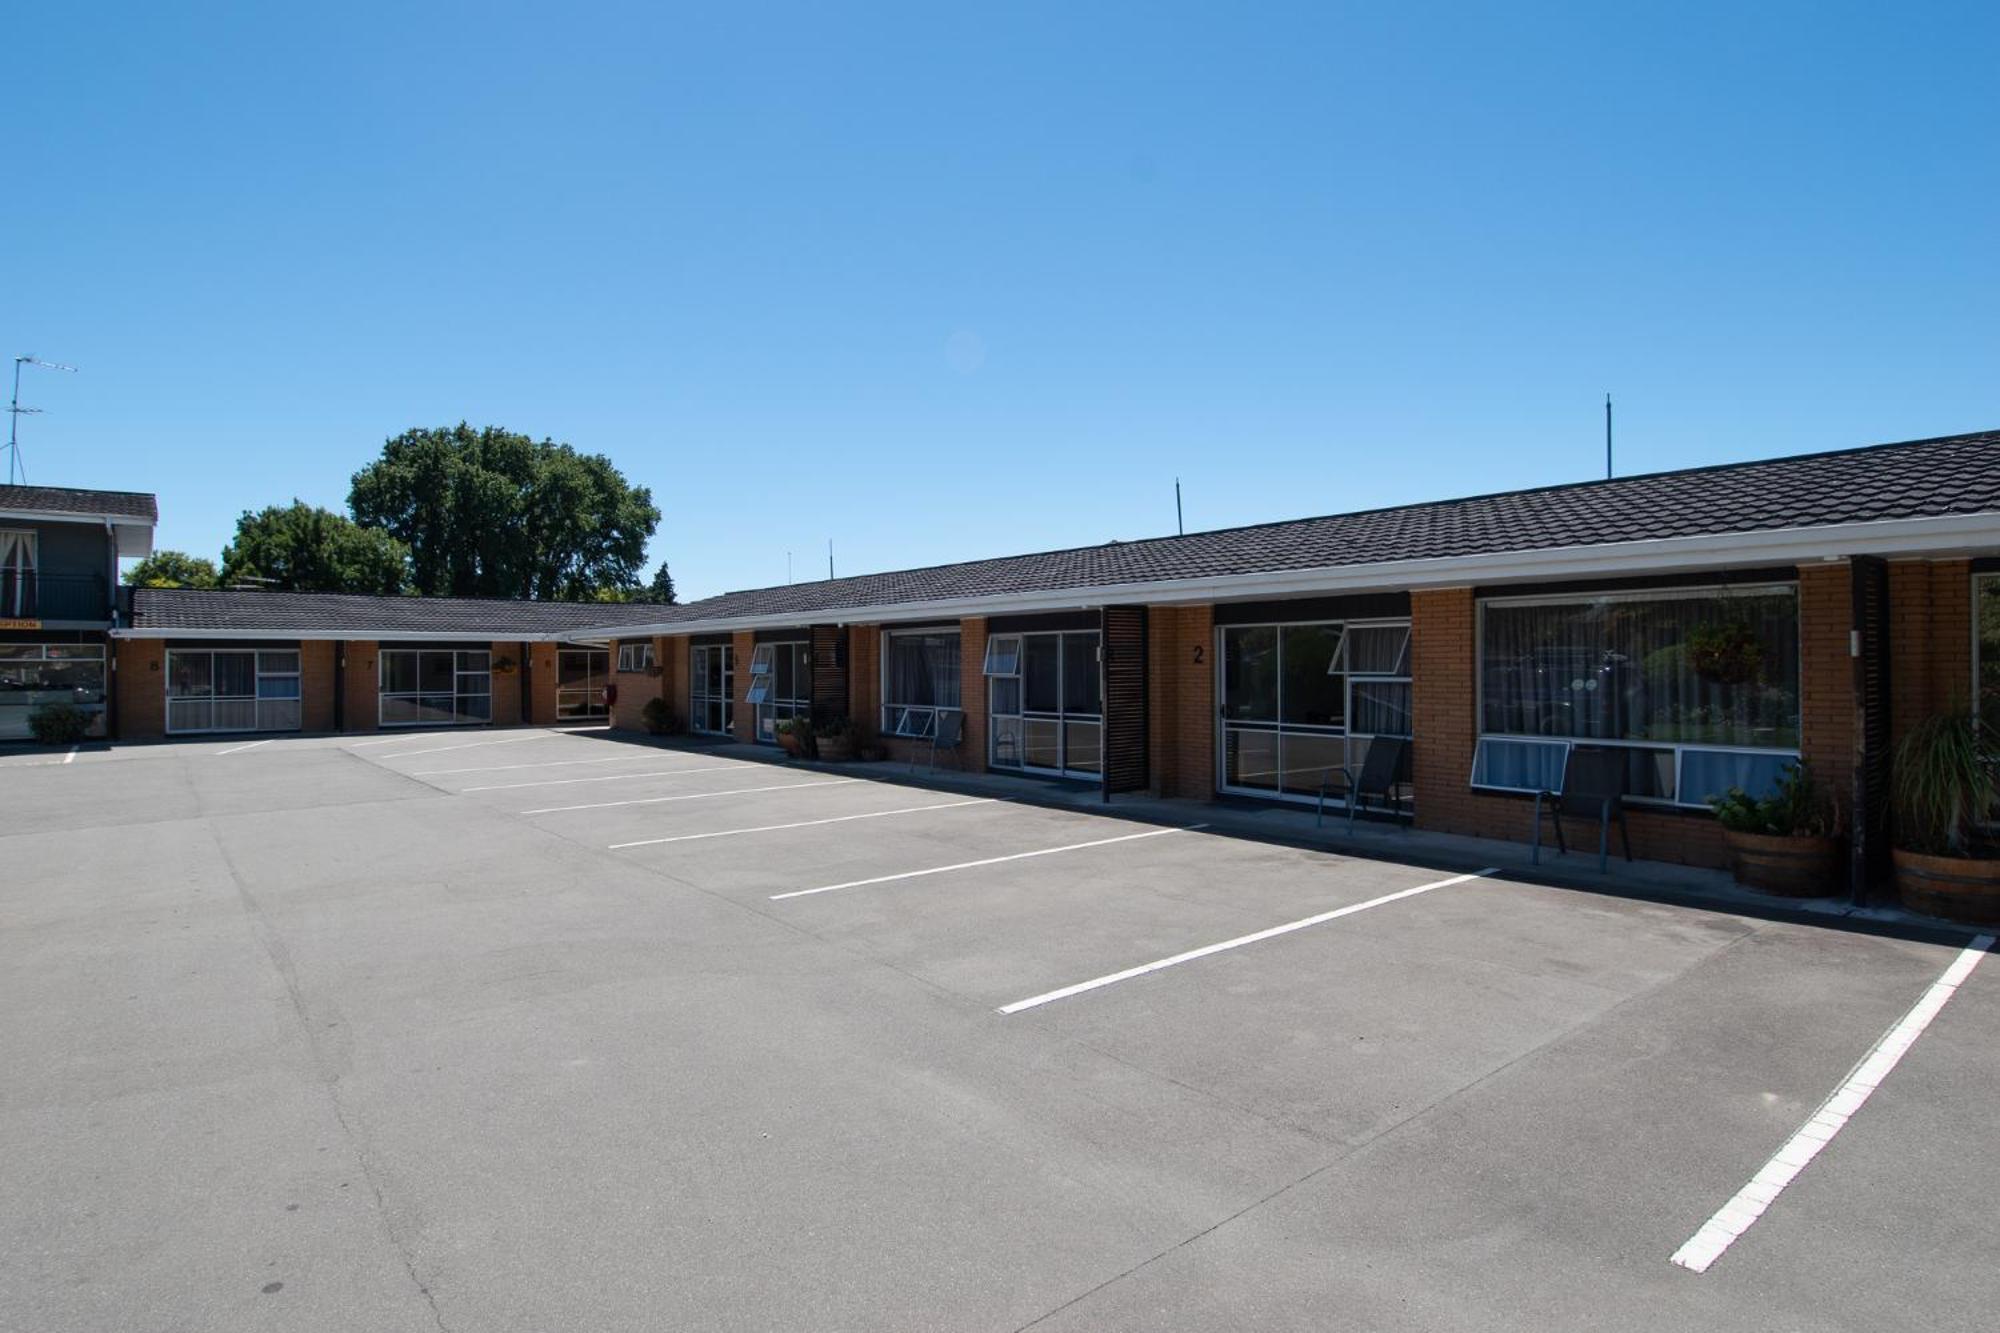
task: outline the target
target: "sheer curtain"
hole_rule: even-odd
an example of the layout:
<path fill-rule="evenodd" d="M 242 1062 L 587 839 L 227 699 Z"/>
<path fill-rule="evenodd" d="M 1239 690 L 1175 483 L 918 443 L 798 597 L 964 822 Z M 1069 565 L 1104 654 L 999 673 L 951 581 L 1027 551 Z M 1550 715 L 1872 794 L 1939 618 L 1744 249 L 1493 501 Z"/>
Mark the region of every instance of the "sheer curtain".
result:
<path fill-rule="evenodd" d="M 1785 589 L 1738 593 L 1618 597 L 1547 603 L 1496 602 L 1484 605 L 1481 652 L 1483 733 L 1492 734 L 1783 748 L 1797 747 L 1799 732 L 1798 613 L 1795 592 Z"/>

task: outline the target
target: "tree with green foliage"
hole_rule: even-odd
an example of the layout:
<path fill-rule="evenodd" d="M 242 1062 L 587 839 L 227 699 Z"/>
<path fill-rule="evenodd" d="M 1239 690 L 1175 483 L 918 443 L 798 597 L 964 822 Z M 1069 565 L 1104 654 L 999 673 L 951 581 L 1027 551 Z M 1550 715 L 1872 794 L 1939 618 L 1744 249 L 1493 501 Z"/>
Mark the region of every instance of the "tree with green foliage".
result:
<path fill-rule="evenodd" d="M 295 500 L 290 507 L 270 506 L 255 514 L 245 511 L 239 518 L 235 540 L 223 550 L 221 581 L 225 586 L 252 580 L 281 591 L 362 593 L 392 595 L 406 591 L 410 552 L 400 541 L 378 528 L 361 526 L 339 514 Z"/>
<path fill-rule="evenodd" d="M 677 603 L 675 586 L 667 561 L 662 561 L 658 567 L 650 584 L 645 591 L 645 600 L 652 602 L 671 605 Z"/>
<path fill-rule="evenodd" d="M 384 529 L 409 548 L 415 591 L 429 595 L 508 597 L 584 601 L 604 590 L 637 586 L 645 548 L 661 516 L 647 488 L 632 486 L 607 457 L 493 427 L 474 429 L 462 421 L 457 427 L 410 430 L 386 442 L 380 458 L 354 475 L 349 504 L 357 522 Z"/>
<path fill-rule="evenodd" d="M 140 560 L 124 573 L 123 580 L 129 586 L 151 588 L 181 588 L 212 589 L 219 586 L 219 576 L 215 562 L 174 550 L 159 550 Z"/>

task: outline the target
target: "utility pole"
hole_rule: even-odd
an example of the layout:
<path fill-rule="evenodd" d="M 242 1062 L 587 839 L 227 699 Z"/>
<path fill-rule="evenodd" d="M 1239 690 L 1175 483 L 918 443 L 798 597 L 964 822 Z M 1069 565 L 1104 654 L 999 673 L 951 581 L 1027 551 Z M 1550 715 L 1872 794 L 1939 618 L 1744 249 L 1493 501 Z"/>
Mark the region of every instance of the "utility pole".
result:
<path fill-rule="evenodd" d="M 22 365 L 29 364 L 76 374 L 77 367 L 43 361 L 29 353 L 14 358 L 12 399 L 9 406 L 10 424 L 8 447 L 8 484 L 26 484 L 27 477 L 18 442 L 18 424 L 21 414 L 39 414 L 42 409 L 20 406 L 20 382 Z"/>

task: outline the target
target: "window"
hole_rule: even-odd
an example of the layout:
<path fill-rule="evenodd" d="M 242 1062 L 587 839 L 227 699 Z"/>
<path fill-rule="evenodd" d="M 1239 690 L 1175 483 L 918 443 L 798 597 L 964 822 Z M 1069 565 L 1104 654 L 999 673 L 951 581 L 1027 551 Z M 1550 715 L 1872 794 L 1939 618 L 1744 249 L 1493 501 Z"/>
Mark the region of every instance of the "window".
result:
<path fill-rule="evenodd" d="M 26 530 L 0 529 L 0 617 L 26 618 L 37 614 L 37 560 L 36 533 Z"/>
<path fill-rule="evenodd" d="M 1480 607 L 1479 738 L 1472 785 L 1513 790 L 1557 788 L 1569 753 L 1575 745 L 1621 748 L 1628 754 L 1628 790 L 1633 799 L 1696 807 L 1733 786 L 1767 793 L 1798 754 L 1800 723 L 1798 608 L 1795 588 L 1784 585 L 1741 589 L 1697 589 L 1540 599 L 1507 598 L 1484 601 Z"/>
<path fill-rule="evenodd" d="M 1102 710 L 1098 631 L 1071 631 L 1001 635 L 988 640 L 986 663 L 989 698 L 989 761 L 992 766 L 1091 777 L 1101 771 Z"/>
<path fill-rule="evenodd" d="M 103 644 L 0 643 L 0 740 L 29 737 L 29 719 L 40 707 L 55 703 L 69 704 L 90 715 L 88 735 L 103 736 L 106 686 L 105 650 Z"/>
<path fill-rule="evenodd" d="M 379 653 L 380 723 L 383 727 L 478 724 L 491 721 L 491 655 L 489 650 L 384 649 Z"/>
<path fill-rule="evenodd" d="M 753 654 L 751 673 L 752 684 L 745 700 L 756 705 L 756 736 L 761 741 L 775 743 L 777 723 L 795 717 L 809 717 L 811 712 L 811 683 L 809 642 L 799 640 L 758 644 Z"/>
<path fill-rule="evenodd" d="M 620 673 L 634 673 L 650 671 L 656 667 L 655 644 L 650 640 L 642 642 L 621 642 L 618 649 L 617 668 Z"/>
<path fill-rule="evenodd" d="M 728 644 L 694 645 L 690 650 L 690 726 L 695 731 L 708 734 L 726 735 L 733 733 L 733 677 L 732 647 Z"/>
<path fill-rule="evenodd" d="M 938 712 L 960 708 L 960 636 L 957 630 L 943 631 L 889 631 L 884 633 L 882 730 L 889 735 L 923 738 L 934 734 Z"/>
<path fill-rule="evenodd" d="M 246 731 L 289 731 L 301 728 L 301 653 L 295 649 L 175 649 L 167 651 L 167 684 L 166 729 L 169 734 Z"/>
<path fill-rule="evenodd" d="M 1980 716 L 1995 728 L 2000 728 L 2000 574 L 1980 576 L 1975 579 L 1975 696 Z"/>

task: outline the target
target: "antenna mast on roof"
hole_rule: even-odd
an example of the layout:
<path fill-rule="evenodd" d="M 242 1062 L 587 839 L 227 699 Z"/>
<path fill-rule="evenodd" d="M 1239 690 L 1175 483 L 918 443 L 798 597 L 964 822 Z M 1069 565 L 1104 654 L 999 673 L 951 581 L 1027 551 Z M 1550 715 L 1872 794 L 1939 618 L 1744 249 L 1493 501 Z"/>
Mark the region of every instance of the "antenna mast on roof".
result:
<path fill-rule="evenodd" d="M 830 581 L 835 578 L 834 567 L 834 546 L 833 539 L 828 538 L 828 577 Z"/>
<path fill-rule="evenodd" d="M 21 369 L 24 363 L 77 374 L 77 368 L 66 364 L 46 362 L 29 353 L 14 357 L 13 393 L 9 409 L 10 419 L 7 484 L 16 484 L 17 472 L 20 484 L 26 484 L 27 477 L 18 442 L 18 424 L 21 414 L 39 414 L 41 409 L 21 406 L 19 400 Z"/>
<path fill-rule="evenodd" d="M 1613 478 L 1613 431 L 1611 395 L 1607 391 L 1605 403 L 1605 476 L 1607 480 Z"/>
<path fill-rule="evenodd" d="M 1177 526 L 1177 535 L 1184 535 L 1184 523 L 1182 506 L 1181 483 L 1180 479 L 1176 476 L 1175 483 L 1176 512 Z"/>

